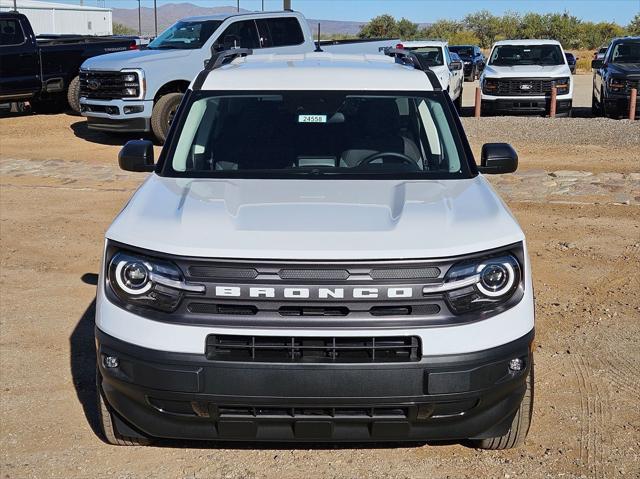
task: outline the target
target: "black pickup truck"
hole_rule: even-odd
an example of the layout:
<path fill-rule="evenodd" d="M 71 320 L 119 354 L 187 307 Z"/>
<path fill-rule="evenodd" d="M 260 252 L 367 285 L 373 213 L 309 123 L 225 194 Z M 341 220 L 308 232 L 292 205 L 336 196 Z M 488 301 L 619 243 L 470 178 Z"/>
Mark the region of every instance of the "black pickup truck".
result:
<path fill-rule="evenodd" d="M 480 48 L 480 47 L 472 45 L 450 45 L 449 48 L 450 52 L 457 53 L 463 61 L 464 79 L 466 81 L 473 81 L 480 76 L 485 65 L 485 58 Z"/>
<path fill-rule="evenodd" d="M 72 110 L 79 111 L 78 82 L 79 66 L 88 58 L 108 53 L 138 48 L 137 37 L 111 36 L 49 35 L 41 37 L 36 37 L 26 16 L 15 12 L 1 12 L 0 17 L 0 103 L 29 101 L 37 111 L 61 106 L 66 98 Z"/>
<path fill-rule="evenodd" d="M 629 37 L 617 38 L 612 41 L 602 59 L 594 59 L 591 66 L 594 71 L 593 83 L 592 110 L 594 115 L 616 118 L 628 115 L 631 92 L 633 88 L 640 90 L 640 37 Z M 640 101 L 636 102 L 636 117 L 640 117 Z"/>

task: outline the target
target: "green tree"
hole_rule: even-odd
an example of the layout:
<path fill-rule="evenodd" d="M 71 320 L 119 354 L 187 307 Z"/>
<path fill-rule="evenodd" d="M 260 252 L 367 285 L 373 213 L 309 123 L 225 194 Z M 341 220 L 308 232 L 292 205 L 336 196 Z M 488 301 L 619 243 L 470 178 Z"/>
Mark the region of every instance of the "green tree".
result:
<path fill-rule="evenodd" d="M 399 36 L 398 26 L 394 17 L 388 14 L 384 14 L 374 18 L 369 22 L 362 26 L 358 35 L 361 38 L 372 38 L 395 37 Z"/>
<path fill-rule="evenodd" d="M 464 26 L 459 22 L 441 19 L 431 24 L 420 31 L 419 34 L 420 38 L 429 39 L 436 39 L 447 40 L 460 31 L 464 30 Z"/>
<path fill-rule="evenodd" d="M 499 39 L 516 39 L 521 37 L 520 33 L 522 21 L 522 18 L 518 12 L 507 11 L 499 20 L 499 32 L 496 38 Z"/>
<path fill-rule="evenodd" d="M 640 35 L 640 13 L 637 13 L 627 27 L 627 30 L 630 35 Z"/>
<path fill-rule="evenodd" d="M 480 46 L 484 48 L 489 48 L 494 42 L 500 31 L 500 18 L 492 14 L 487 10 L 481 10 L 481 11 L 467 15 L 464 19 L 464 23 L 468 29 L 476 35 L 480 41 Z"/>
<path fill-rule="evenodd" d="M 113 34 L 116 35 L 133 35 L 137 34 L 137 31 L 123 24 L 119 23 L 113 23 Z"/>
<path fill-rule="evenodd" d="M 479 45 L 480 42 L 478 38 L 474 33 L 468 30 L 462 30 L 457 32 L 446 38 L 450 45 Z"/>
<path fill-rule="evenodd" d="M 408 40 L 416 38 L 418 35 L 418 25 L 403 17 L 401 20 L 397 21 L 396 26 L 398 35 L 401 39 Z"/>

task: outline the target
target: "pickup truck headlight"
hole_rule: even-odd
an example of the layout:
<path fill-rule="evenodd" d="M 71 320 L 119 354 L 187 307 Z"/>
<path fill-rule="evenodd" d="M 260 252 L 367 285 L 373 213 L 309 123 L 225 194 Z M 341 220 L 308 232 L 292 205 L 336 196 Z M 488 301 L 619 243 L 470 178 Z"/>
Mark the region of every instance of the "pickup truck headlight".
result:
<path fill-rule="evenodd" d="M 624 80 L 619 78 L 612 77 L 608 79 L 608 85 L 611 91 L 614 92 L 620 92 L 624 91 L 626 85 Z"/>
<path fill-rule="evenodd" d="M 120 79 L 122 88 L 121 93 L 123 99 L 142 99 L 144 96 L 146 85 L 144 71 L 140 69 L 134 69 L 130 70 L 124 70 L 120 72 Z"/>
<path fill-rule="evenodd" d="M 485 78 L 482 85 L 482 89 L 483 93 L 488 94 L 493 94 L 497 93 L 498 89 L 498 81 L 494 79 L 489 78 Z"/>
<path fill-rule="evenodd" d="M 474 311 L 492 309 L 505 303 L 514 296 L 521 283 L 522 277 L 520 264 L 512 254 L 505 254 L 499 256 L 469 260 L 453 265 L 448 272 L 442 284 L 424 286 L 423 294 L 438 292 L 443 292 L 448 305 L 454 314 L 461 314 Z"/>
<path fill-rule="evenodd" d="M 570 78 L 561 78 L 560 79 L 556 79 L 553 83 L 557 90 L 557 94 L 559 95 L 568 94 L 570 89 Z"/>
<path fill-rule="evenodd" d="M 171 263 L 150 258 L 140 255 L 122 252 L 118 252 L 111 259 L 108 266 L 107 277 L 108 286 L 122 303 L 128 306 L 139 306 L 151 308 L 167 312 L 174 312 L 186 292 L 204 293 L 205 289 L 204 285 L 186 283 L 179 268 Z"/>

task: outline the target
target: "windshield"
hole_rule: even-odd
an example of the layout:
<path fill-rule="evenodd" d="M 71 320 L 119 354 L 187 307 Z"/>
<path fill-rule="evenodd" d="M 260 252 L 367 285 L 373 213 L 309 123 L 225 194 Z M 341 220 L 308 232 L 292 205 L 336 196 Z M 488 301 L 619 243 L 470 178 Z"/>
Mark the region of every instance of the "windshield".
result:
<path fill-rule="evenodd" d="M 610 63 L 640 63 L 640 41 L 622 41 L 615 44 L 611 56 Z"/>
<path fill-rule="evenodd" d="M 152 49 L 198 49 L 202 47 L 220 25 L 221 21 L 195 21 L 191 22 L 178 22 L 165 31 L 150 43 L 147 48 Z"/>
<path fill-rule="evenodd" d="M 290 91 L 282 92 L 213 95 L 194 94 L 185 114 L 181 115 L 162 173 L 167 176 L 264 178 L 365 176 L 385 179 L 401 177 L 436 178 L 457 178 L 470 176 L 455 124 L 443 93 L 427 93 L 409 94 L 342 92 L 317 92 Z"/>
<path fill-rule="evenodd" d="M 545 44 L 543 45 L 504 45 L 496 46 L 492 52 L 489 64 L 497 66 L 536 65 L 559 65 L 566 64 L 560 46 L 552 44 Z"/>
<path fill-rule="evenodd" d="M 418 56 L 426 66 L 440 66 L 444 65 L 444 59 L 442 49 L 442 47 L 432 46 L 430 47 L 405 47 L 406 50 L 410 50 Z"/>
<path fill-rule="evenodd" d="M 449 50 L 456 53 L 462 57 L 469 57 L 473 56 L 473 47 L 461 46 L 450 46 Z"/>

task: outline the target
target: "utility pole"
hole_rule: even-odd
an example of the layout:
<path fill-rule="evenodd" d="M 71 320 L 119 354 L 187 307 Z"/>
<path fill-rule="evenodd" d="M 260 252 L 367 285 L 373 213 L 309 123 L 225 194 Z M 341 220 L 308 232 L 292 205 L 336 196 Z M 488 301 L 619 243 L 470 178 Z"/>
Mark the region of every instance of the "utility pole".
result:
<path fill-rule="evenodd" d="M 155 33 L 155 37 L 159 36 L 158 35 L 157 13 L 157 0 L 154 0 L 154 17 Z"/>
<path fill-rule="evenodd" d="M 141 27 L 141 0 L 138 0 L 138 16 L 139 32 L 139 36 L 142 36 Z"/>
<path fill-rule="evenodd" d="M 264 0 L 262 0 L 262 11 L 264 11 Z"/>
<path fill-rule="evenodd" d="M 17 0 L 13 0 L 13 7 L 14 11 L 18 12 L 17 11 Z"/>
<path fill-rule="evenodd" d="M 240 0 L 237 0 L 237 12 L 241 11 L 240 10 Z"/>
<path fill-rule="evenodd" d="M 291 10 L 291 0 L 283 0 L 283 10 Z"/>

